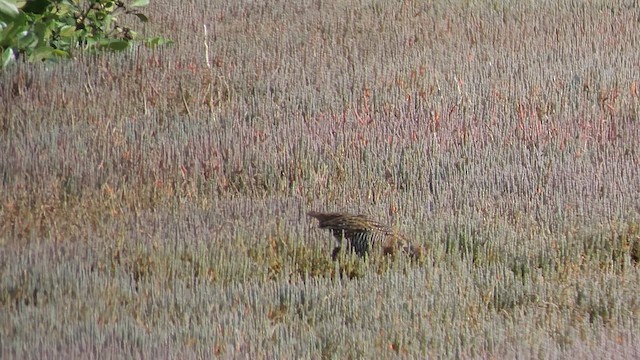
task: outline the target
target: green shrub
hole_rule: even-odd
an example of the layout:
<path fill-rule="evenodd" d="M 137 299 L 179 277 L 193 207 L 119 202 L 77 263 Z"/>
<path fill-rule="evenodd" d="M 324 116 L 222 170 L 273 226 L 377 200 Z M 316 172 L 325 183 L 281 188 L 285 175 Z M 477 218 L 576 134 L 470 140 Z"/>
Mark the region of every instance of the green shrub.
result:
<path fill-rule="evenodd" d="M 30 1 L 0 0 L 0 42 L 1 60 L 0 65 L 3 69 L 9 64 L 22 57 L 31 62 L 61 58 L 70 58 L 74 50 L 95 51 L 121 51 L 127 49 L 134 41 L 143 40 L 146 45 L 153 46 L 169 43 L 167 39 L 160 37 L 141 39 L 134 30 L 118 24 L 117 15 L 135 16 L 142 22 L 148 21 L 147 17 L 136 9 L 149 5 L 147 0 L 134 0 L 127 4 L 119 0 L 36 0 Z"/>

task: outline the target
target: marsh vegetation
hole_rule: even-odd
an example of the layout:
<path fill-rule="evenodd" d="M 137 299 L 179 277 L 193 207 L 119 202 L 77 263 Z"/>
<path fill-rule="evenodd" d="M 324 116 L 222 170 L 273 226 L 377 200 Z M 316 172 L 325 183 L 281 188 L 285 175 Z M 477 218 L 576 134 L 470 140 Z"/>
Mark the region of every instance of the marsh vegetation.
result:
<path fill-rule="evenodd" d="M 640 147 L 638 42 L 640 9 L 630 1 L 439 1 L 435 2 L 321 1 L 155 1 L 149 5 L 147 31 L 173 39 L 173 46 L 152 50 L 140 46 L 123 54 L 87 55 L 70 62 L 16 65 L 0 74 L 0 338 L 0 358 L 88 357 L 111 358 L 397 358 L 472 358 L 637 357 L 640 346 L 640 215 Z M 332 262 L 333 238 L 305 216 L 309 210 L 364 213 L 397 228 L 426 250 L 421 262 L 385 257 L 367 260 L 346 256 Z"/>

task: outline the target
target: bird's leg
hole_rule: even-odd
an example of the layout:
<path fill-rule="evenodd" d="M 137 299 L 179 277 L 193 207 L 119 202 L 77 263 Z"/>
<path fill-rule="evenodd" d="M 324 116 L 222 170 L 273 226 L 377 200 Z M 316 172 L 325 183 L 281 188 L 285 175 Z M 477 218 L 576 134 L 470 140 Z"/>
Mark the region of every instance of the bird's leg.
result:
<path fill-rule="evenodd" d="M 334 230 L 333 233 L 337 241 L 337 246 L 333 249 L 332 254 L 332 261 L 336 261 L 338 257 L 341 250 L 342 245 L 345 240 L 345 234 L 344 230 L 338 230 L 340 231 Z"/>
<path fill-rule="evenodd" d="M 337 258 L 341 250 L 341 245 L 340 247 L 339 245 L 335 247 L 332 252 L 332 259 L 333 261 L 337 260 Z"/>

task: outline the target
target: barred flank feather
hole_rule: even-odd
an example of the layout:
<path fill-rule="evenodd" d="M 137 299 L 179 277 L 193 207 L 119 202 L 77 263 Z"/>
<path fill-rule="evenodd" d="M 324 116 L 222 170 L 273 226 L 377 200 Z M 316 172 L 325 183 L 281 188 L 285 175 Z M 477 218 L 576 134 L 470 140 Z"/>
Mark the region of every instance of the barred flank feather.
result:
<path fill-rule="evenodd" d="M 390 254 L 395 253 L 397 248 L 413 256 L 419 255 L 419 249 L 410 245 L 406 237 L 394 231 L 388 227 L 363 215 L 355 215 L 343 213 L 324 213 L 312 211 L 307 214 L 319 221 L 319 228 L 331 230 L 338 243 L 331 256 L 335 261 L 341 249 L 340 243 L 343 239 L 347 240 L 349 246 L 354 252 L 360 256 L 364 256 L 374 247 L 381 246 L 385 254 Z"/>

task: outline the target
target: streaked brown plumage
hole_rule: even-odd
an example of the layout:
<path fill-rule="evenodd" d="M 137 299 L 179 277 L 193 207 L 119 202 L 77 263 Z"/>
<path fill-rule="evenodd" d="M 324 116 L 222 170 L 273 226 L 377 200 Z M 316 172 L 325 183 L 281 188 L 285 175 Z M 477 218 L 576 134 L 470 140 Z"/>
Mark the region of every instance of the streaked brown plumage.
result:
<path fill-rule="evenodd" d="M 399 250 L 403 251 L 413 257 L 419 255 L 420 251 L 419 249 L 410 245 L 408 239 L 404 236 L 388 227 L 363 215 L 356 215 L 344 213 L 324 213 L 312 211 L 307 214 L 319 221 L 319 228 L 330 230 L 338 242 L 332 253 L 332 259 L 336 259 L 341 249 L 340 243 L 344 239 L 348 241 L 348 245 L 358 256 L 365 256 L 374 247 L 381 246 L 383 254 L 393 254 Z"/>

